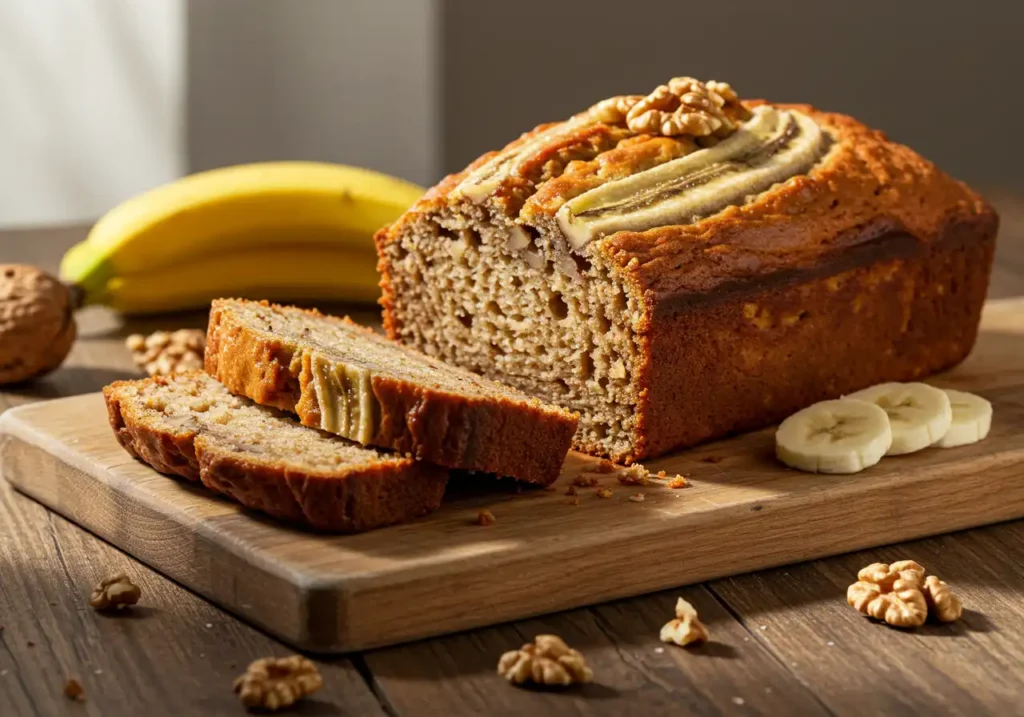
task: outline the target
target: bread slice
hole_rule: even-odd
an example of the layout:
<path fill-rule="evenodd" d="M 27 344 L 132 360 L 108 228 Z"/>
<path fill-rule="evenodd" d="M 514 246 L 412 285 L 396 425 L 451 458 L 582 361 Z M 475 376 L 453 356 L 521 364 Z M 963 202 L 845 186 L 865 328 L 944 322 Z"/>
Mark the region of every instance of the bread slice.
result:
<path fill-rule="evenodd" d="M 315 311 L 223 298 L 213 302 L 207 336 L 205 369 L 234 393 L 246 396 L 258 403 L 297 413 L 303 424 L 332 432 L 364 444 L 390 448 L 438 465 L 510 476 L 529 482 L 548 484 L 556 479 L 577 425 L 577 417 L 565 409 L 550 407 L 520 392 L 401 346 L 345 318 L 329 317 Z"/>
<path fill-rule="evenodd" d="M 230 394 L 224 386 L 199 371 L 175 376 L 116 382 L 103 389 L 110 421 L 119 443 L 131 454 L 163 473 L 177 475 L 196 481 L 249 507 L 279 518 L 302 523 L 324 531 L 359 532 L 425 515 L 439 507 L 449 473 L 442 468 L 360 446 L 332 435 L 301 426 L 290 417 Z"/>

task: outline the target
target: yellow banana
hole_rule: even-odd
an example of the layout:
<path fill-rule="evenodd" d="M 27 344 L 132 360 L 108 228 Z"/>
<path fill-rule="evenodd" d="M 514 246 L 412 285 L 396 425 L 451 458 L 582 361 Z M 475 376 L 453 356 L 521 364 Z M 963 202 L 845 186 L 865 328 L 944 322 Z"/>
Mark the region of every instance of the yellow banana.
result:
<path fill-rule="evenodd" d="M 239 257 L 259 247 L 286 246 L 295 251 L 297 259 L 313 247 L 372 253 L 372 233 L 404 212 L 424 192 L 421 187 L 386 175 L 356 167 L 309 162 L 277 162 L 242 165 L 193 174 L 128 200 L 100 219 L 82 244 L 69 251 L 61 265 L 61 278 L 81 288 L 87 303 L 97 303 L 96 297 L 110 291 L 109 284 L 121 280 L 132 286 L 154 272 L 172 269 L 182 262 L 198 265 L 200 257 L 237 251 Z"/>
<path fill-rule="evenodd" d="M 234 297 L 302 302 L 348 302 L 373 303 L 379 296 L 376 256 L 366 251 L 354 252 L 337 249 L 272 247 L 208 255 L 194 261 L 152 271 L 124 275 L 111 279 L 103 292 L 86 296 L 86 303 L 101 304 L 127 314 L 145 314 L 207 307 L 213 298 Z"/>

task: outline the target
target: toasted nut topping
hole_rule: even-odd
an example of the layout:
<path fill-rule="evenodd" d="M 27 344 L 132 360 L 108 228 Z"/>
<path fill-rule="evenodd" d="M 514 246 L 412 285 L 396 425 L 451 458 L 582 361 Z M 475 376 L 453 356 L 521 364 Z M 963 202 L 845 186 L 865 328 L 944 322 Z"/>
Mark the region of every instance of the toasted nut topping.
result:
<path fill-rule="evenodd" d="M 89 602 L 90 606 L 97 610 L 120 609 L 134 605 L 138 602 L 141 596 L 141 589 L 132 583 L 125 574 L 119 573 L 105 579 L 94 589 Z"/>
<path fill-rule="evenodd" d="M 64 695 L 69 699 L 80 702 L 85 701 L 85 691 L 81 684 L 74 678 L 70 677 L 66 682 L 63 689 Z"/>
<path fill-rule="evenodd" d="M 182 329 L 174 332 L 158 331 L 146 336 L 134 334 L 127 337 L 124 344 L 132 353 L 133 362 L 150 375 L 169 375 L 180 372 L 203 369 L 206 333 L 198 329 Z"/>
<path fill-rule="evenodd" d="M 562 639 L 554 635 L 537 635 L 533 643 L 524 644 L 522 648 L 504 653 L 499 660 L 497 672 L 511 683 L 519 685 L 529 682 L 552 686 L 566 686 L 577 683 L 590 683 L 593 678 L 592 670 L 586 665 L 582 655 L 576 650 L 569 648 Z"/>
<path fill-rule="evenodd" d="M 691 644 L 700 644 L 709 640 L 709 634 L 707 628 L 701 623 L 694 607 L 684 599 L 678 598 L 675 610 L 676 618 L 670 621 L 663 626 L 660 633 L 660 639 L 664 642 L 685 646 Z"/>
<path fill-rule="evenodd" d="M 736 94 L 727 83 L 712 81 L 705 84 L 691 77 L 675 77 L 665 85 L 659 86 L 646 96 L 632 95 L 609 98 L 594 105 L 589 111 L 597 121 L 615 125 L 625 124 L 631 132 L 642 134 L 659 134 L 665 136 L 688 136 L 696 138 L 729 136 L 735 130 L 738 122 L 748 119 L 750 115 L 740 102 Z"/>
<path fill-rule="evenodd" d="M 847 593 L 847 603 L 866 615 L 895 627 L 910 628 L 919 626 L 925 622 L 928 611 L 923 589 L 925 580 L 923 567 L 910 560 L 890 564 L 876 563 L 863 568 L 858 574 L 858 581 L 849 587 Z"/>
<path fill-rule="evenodd" d="M 951 622 L 959 619 L 962 614 L 962 602 L 949 588 L 947 584 L 936 576 L 930 574 L 925 581 L 923 592 L 931 614 L 941 622 Z"/>
<path fill-rule="evenodd" d="M 486 509 L 483 509 L 478 512 L 476 523 L 482 526 L 488 526 L 494 524 L 496 521 L 495 517 L 492 512 Z"/>
<path fill-rule="evenodd" d="M 298 654 L 283 658 L 261 658 L 251 663 L 245 673 L 236 679 L 233 688 L 241 701 L 246 707 L 276 711 L 290 706 L 303 697 L 321 688 L 322 678 L 315 664 Z"/>

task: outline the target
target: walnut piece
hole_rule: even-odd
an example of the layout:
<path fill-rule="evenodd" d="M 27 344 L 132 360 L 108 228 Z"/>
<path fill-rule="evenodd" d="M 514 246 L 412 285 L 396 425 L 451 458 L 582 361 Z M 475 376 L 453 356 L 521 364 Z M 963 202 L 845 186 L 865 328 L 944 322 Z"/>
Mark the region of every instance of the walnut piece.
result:
<path fill-rule="evenodd" d="M 668 481 L 667 486 L 672 489 L 680 489 L 685 488 L 689 485 L 687 480 L 684 476 L 678 475 Z"/>
<path fill-rule="evenodd" d="M 79 702 L 85 701 L 85 691 L 81 684 L 73 677 L 69 677 L 66 681 L 63 690 L 64 695 L 69 699 Z"/>
<path fill-rule="evenodd" d="M 176 373 L 202 369 L 204 364 L 205 334 L 201 329 L 182 329 L 172 332 L 158 331 L 146 336 L 139 334 L 130 335 L 125 342 L 126 346 L 132 353 L 133 362 L 150 375 L 170 375 Z"/>
<path fill-rule="evenodd" d="M 483 509 L 478 512 L 476 523 L 481 526 L 488 526 L 493 525 L 496 521 L 495 517 L 492 512 L 486 509 Z"/>
<path fill-rule="evenodd" d="M 930 574 L 925 580 L 923 592 L 930 613 L 942 622 L 951 622 L 959 619 L 962 614 L 962 602 L 949 588 L 947 584 L 936 576 Z"/>
<path fill-rule="evenodd" d="M 663 626 L 660 633 L 660 639 L 664 642 L 684 646 L 691 644 L 700 644 L 708 641 L 709 635 L 707 628 L 700 621 L 694 607 L 684 599 L 678 598 L 675 610 L 676 618 L 670 621 Z"/>
<path fill-rule="evenodd" d="M 613 491 L 607 488 L 601 488 L 595 493 L 600 498 L 607 499 L 612 497 Z"/>
<path fill-rule="evenodd" d="M 928 608 L 923 591 L 925 580 L 923 567 L 914 561 L 905 560 L 889 564 L 879 563 L 871 564 L 858 572 L 858 581 L 849 586 L 847 593 L 848 604 L 866 615 L 895 627 L 910 628 L 921 626 L 927 618 Z"/>
<path fill-rule="evenodd" d="M 727 83 L 712 81 L 705 83 L 689 77 L 676 77 L 664 85 L 658 86 L 647 96 L 633 95 L 613 97 L 597 103 L 588 111 L 595 120 L 612 125 L 623 125 L 636 134 L 653 134 L 667 136 L 687 136 L 695 138 L 722 138 L 732 133 L 739 122 L 749 118 L 750 114 L 740 102 L 735 92 Z"/>
<path fill-rule="evenodd" d="M 36 267 L 12 264 L 0 264 L 0 385 L 22 382 L 49 372 L 60 366 L 70 351 L 77 335 L 73 313 L 74 307 L 71 293 L 59 280 Z"/>
<path fill-rule="evenodd" d="M 104 579 L 93 591 L 89 602 L 90 606 L 97 610 L 120 609 L 134 605 L 138 602 L 141 596 L 141 589 L 132 583 L 125 574 L 120 573 Z"/>
<path fill-rule="evenodd" d="M 504 653 L 499 660 L 497 672 L 511 683 L 520 685 L 529 682 L 552 686 L 566 686 L 578 683 L 590 683 L 593 678 L 592 672 L 586 664 L 582 655 L 576 650 L 569 648 L 560 637 L 553 635 L 537 635 L 533 643 L 524 644 L 522 648 Z"/>
<path fill-rule="evenodd" d="M 294 655 L 281 658 L 268 657 L 259 659 L 251 663 L 244 674 L 235 680 L 233 688 L 242 703 L 247 707 L 274 711 L 288 707 L 303 697 L 314 692 L 322 687 L 322 678 L 315 664 L 301 655 Z"/>
<path fill-rule="evenodd" d="M 599 480 L 597 476 L 589 473 L 582 473 L 573 479 L 572 484 L 573 486 L 586 487 L 593 487 L 599 485 Z"/>

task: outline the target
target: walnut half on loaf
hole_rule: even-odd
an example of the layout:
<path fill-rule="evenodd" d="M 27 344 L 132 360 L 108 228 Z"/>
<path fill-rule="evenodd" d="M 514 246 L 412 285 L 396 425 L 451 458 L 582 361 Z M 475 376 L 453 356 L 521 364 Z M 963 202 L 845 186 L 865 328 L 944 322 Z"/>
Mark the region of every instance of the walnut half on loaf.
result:
<path fill-rule="evenodd" d="M 910 150 L 849 117 L 802 106 L 740 101 L 728 84 L 678 77 L 646 94 L 607 99 L 564 122 L 543 125 L 440 182 L 393 225 L 377 233 L 386 328 L 393 339 L 582 414 L 573 445 L 580 450 L 627 462 L 778 421 L 805 406 L 882 382 L 914 380 L 962 361 L 974 343 L 993 256 L 998 218 L 981 197 Z"/>

